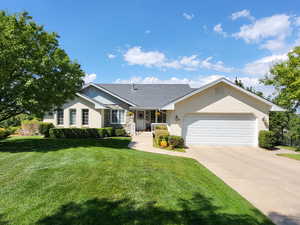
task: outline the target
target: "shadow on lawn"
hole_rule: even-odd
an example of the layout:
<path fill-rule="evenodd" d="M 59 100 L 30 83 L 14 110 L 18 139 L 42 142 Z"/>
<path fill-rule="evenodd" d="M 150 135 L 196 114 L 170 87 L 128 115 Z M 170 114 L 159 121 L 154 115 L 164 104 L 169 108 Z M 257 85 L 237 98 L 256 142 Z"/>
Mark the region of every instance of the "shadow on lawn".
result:
<path fill-rule="evenodd" d="M 300 225 L 300 214 L 291 216 L 293 215 L 288 216 L 286 215 L 282 215 L 278 213 L 274 212 L 270 212 L 272 213 L 269 213 L 269 217 L 277 224 L 290 225 Z"/>
<path fill-rule="evenodd" d="M 8 221 L 6 221 L 2 218 L 4 217 L 1 213 L 0 216 L 0 225 L 7 225 L 8 223 Z"/>
<path fill-rule="evenodd" d="M 55 214 L 42 219 L 36 223 L 40 225 L 65 225 L 69 224 L 84 225 L 127 225 L 131 224 L 140 225 L 161 225 L 170 224 L 193 225 L 272 225 L 264 216 L 256 216 L 260 218 L 260 222 L 258 219 L 248 215 L 238 215 L 222 213 L 222 208 L 216 206 L 212 204 L 212 200 L 197 193 L 191 200 L 184 200 L 182 199 L 178 201 L 178 210 L 167 209 L 157 206 L 155 202 L 149 202 L 145 205 L 140 205 L 136 202 L 128 199 L 118 200 L 113 201 L 108 199 L 93 199 L 79 204 L 72 202 L 62 206 Z M 257 210 L 252 214 L 260 214 Z"/>
<path fill-rule="evenodd" d="M 117 138 L 95 139 L 53 139 L 47 138 L 43 139 L 31 138 L 23 138 L 25 139 L 19 138 L 21 139 L 10 139 L 4 140 L 0 142 L 0 152 L 8 152 L 12 153 L 25 152 L 43 152 L 56 151 L 70 148 L 85 147 L 105 147 L 121 149 L 128 149 L 128 145 L 131 141 L 127 138 Z"/>

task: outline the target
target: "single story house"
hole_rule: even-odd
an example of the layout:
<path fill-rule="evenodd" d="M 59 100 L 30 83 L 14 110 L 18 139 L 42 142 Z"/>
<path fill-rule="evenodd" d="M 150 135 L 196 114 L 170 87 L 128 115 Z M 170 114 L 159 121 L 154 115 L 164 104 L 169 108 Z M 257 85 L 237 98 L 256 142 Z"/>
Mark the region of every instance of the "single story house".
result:
<path fill-rule="evenodd" d="M 272 103 L 236 85 L 224 77 L 198 88 L 192 88 L 186 84 L 96 84 L 92 83 L 86 84 L 73 100 L 71 100 L 55 111 L 47 113 L 44 117 L 44 122 L 51 122 L 57 127 L 82 127 L 99 128 L 111 126 L 125 128 L 128 133 L 135 135 L 137 131 L 150 131 L 153 125 L 162 123 L 167 125 L 169 132 L 173 135 L 178 135 L 183 137 L 187 145 L 243 145 L 258 146 L 258 131 L 268 129 L 268 116 L 270 111 L 282 111 L 283 109 Z"/>

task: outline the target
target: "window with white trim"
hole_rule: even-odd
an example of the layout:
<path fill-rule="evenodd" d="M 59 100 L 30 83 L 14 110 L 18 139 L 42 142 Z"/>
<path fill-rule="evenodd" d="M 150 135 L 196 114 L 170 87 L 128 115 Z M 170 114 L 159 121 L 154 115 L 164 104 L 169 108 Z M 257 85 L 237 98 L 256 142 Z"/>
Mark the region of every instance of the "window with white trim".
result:
<path fill-rule="evenodd" d="M 64 123 L 64 111 L 61 109 L 57 109 L 57 125 L 63 125 Z"/>
<path fill-rule="evenodd" d="M 70 109 L 69 112 L 69 124 L 71 125 L 75 125 L 76 123 L 76 109 Z"/>
<path fill-rule="evenodd" d="M 111 112 L 111 124 L 124 124 L 125 122 L 125 110 L 118 110 L 112 109 Z"/>
<path fill-rule="evenodd" d="M 89 123 L 89 110 L 87 109 L 82 109 L 82 125 L 88 125 Z"/>

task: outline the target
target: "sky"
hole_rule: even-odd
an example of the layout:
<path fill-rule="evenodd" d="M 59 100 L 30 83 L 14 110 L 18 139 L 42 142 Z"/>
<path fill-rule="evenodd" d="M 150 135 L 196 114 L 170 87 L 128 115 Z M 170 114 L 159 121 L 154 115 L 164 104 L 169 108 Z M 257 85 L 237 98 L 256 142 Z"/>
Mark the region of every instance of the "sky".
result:
<path fill-rule="evenodd" d="M 131 0 L 89 1 L 53 0 L 49 1 L 33 0 L 7 0 L 0 3 L 1 9 L 11 13 L 27 11 L 37 23 L 43 25 L 47 31 L 58 33 L 60 45 L 68 54 L 72 60 L 76 60 L 82 67 L 86 74 L 85 81 L 99 83 L 187 83 L 194 87 L 199 87 L 218 78 L 223 77 L 233 80 L 237 76 L 248 86 L 252 86 L 268 95 L 274 92 L 272 88 L 263 86 L 258 81 L 266 75 L 273 64 L 287 59 L 287 53 L 296 46 L 300 44 L 300 0 L 266 0 L 262 1 L 214 0 L 207 1 L 193 0 Z"/>

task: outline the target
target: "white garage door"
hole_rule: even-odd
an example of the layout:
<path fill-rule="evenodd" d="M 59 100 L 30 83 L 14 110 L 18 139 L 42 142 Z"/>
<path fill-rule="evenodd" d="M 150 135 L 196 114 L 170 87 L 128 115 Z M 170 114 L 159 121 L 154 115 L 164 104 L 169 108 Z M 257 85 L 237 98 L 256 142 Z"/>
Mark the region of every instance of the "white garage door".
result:
<path fill-rule="evenodd" d="M 187 145 L 248 145 L 253 146 L 256 142 L 256 121 L 255 117 L 249 114 L 195 114 L 184 117 L 183 137 L 185 137 L 185 141 Z"/>

